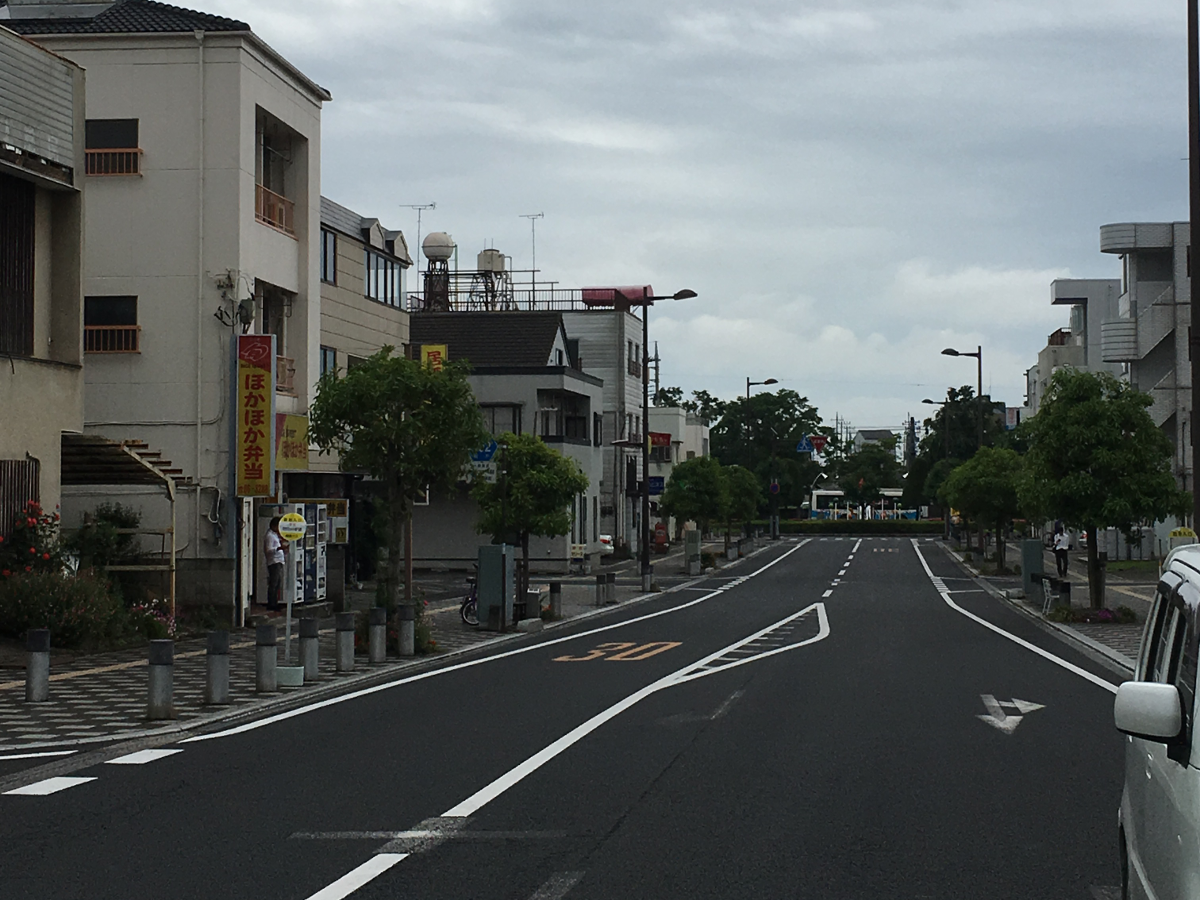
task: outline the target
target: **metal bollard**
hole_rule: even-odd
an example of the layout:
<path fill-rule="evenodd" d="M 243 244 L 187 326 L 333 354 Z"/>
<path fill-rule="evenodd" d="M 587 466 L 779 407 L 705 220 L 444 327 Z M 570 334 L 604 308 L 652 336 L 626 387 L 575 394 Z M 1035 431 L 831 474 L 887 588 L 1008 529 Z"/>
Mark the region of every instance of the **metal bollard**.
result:
<path fill-rule="evenodd" d="M 230 703 L 230 679 L 229 632 L 221 630 L 210 632 L 207 638 L 206 669 L 206 684 L 204 698 L 204 703 L 208 705 L 224 705 Z"/>
<path fill-rule="evenodd" d="M 26 702 L 46 702 L 49 698 L 50 648 L 50 630 L 44 629 L 31 629 L 27 634 L 26 645 L 28 654 L 26 678 Z"/>
<path fill-rule="evenodd" d="M 386 642 L 387 612 L 385 608 L 377 607 L 370 610 L 369 615 L 369 663 L 378 664 L 386 661 Z"/>
<path fill-rule="evenodd" d="M 168 719 L 176 717 L 173 705 L 173 677 L 174 641 L 167 639 L 151 640 L 149 647 L 148 686 L 148 697 L 147 718 L 153 720 Z"/>
<path fill-rule="evenodd" d="M 596 579 L 596 606 L 600 606 L 604 605 L 607 592 L 607 575 L 603 574 L 597 574 Z"/>
<path fill-rule="evenodd" d="M 415 656 L 415 608 L 409 605 L 401 605 L 397 611 L 398 620 L 399 652 L 401 656 Z"/>
<path fill-rule="evenodd" d="M 617 577 L 615 572 L 611 572 L 606 574 L 606 603 L 616 603 L 616 579 Z"/>
<path fill-rule="evenodd" d="M 319 676 L 319 621 L 315 618 L 307 617 L 299 620 L 299 659 L 304 668 L 304 677 L 305 683 L 316 681 Z"/>
<path fill-rule="evenodd" d="M 256 626 L 256 692 L 275 692 L 278 688 L 276 667 L 277 663 L 277 635 L 276 626 L 272 624 L 265 624 Z"/>
<path fill-rule="evenodd" d="M 354 668 L 355 629 L 355 614 L 351 612 L 336 613 L 336 672 L 351 672 Z"/>
<path fill-rule="evenodd" d="M 550 610 L 552 619 L 557 620 L 562 619 L 562 586 L 561 582 L 550 582 L 549 597 Z"/>

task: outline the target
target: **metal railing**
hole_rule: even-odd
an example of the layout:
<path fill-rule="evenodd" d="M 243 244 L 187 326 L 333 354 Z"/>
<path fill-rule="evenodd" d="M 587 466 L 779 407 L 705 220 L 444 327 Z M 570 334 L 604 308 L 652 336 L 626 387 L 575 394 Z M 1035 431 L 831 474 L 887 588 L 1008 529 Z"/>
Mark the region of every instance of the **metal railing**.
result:
<path fill-rule="evenodd" d="M 85 173 L 90 176 L 118 176 L 141 175 L 140 164 L 142 150 L 138 148 L 115 148 L 111 149 L 89 149 L 85 151 Z"/>
<path fill-rule="evenodd" d="M 637 377 L 641 377 L 642 373 L 641 365 L 637 361 L 630 359 L 627 363 L 627 371 L 630 376 Z"/>
<path fill-rule="evenodd" d="M 274 228 L 294 238 L 294 202 L 260 184 L 256 184 L 256 220 L 264 224 Z"/>
<path fill-rule="evenodd" d="M 84 326 L 84 352 L 89 353 L 140 353 L 140 325 L 121 325 L 109 326 Z"/>
<path fill-rule="evenodd" d="M 450 311 L 572 311 L 611 308 L 600 304 L 584 302 L 582 289 L 549 288 L 532 290 L 518 288 L 493 296 L 473 282 L 474 273 L 451 273 L 448 301 Z M 425 311 L 427 307 L 423 292 L 410 292 L 406 298 L 407 309 L 411 312 Z"/>
<path fill-rule="evenodd" d="M 276 355 L 276 391 L 284 393 L 294 393 L 295 365 L 294 359 Z"/>

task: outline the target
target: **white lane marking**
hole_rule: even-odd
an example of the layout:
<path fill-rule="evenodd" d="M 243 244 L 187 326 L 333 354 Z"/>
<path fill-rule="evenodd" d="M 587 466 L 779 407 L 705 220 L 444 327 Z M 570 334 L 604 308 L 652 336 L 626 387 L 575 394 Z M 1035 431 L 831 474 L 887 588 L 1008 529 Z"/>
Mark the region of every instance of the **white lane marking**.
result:
<path fill-rule="evenodd" d="M 64 750 L 60 751 L 51 751 L 33 752 L 0 756 L 0 761 L 5 760 L 18 760 L 47 757 L 55 757 L 69 755 L 79 751 L 74 750 Z"/>
<path fill-rule="evenodd" d="M 745 642 L 761 643 L 757 639 L 765 633 L 773 630 L 780 624 L 789 622 L 806 614 L 815 608 L 818 616 L 819 629 L 818 634 L 802 641 L 760 652 L 753 656 L 733 659 L 732 661 L 724 658 L 717 660 L 722 665 L 714 666 L 708 663 L 696 671 L 683 676 L 679 679 L 680 683 L 694 680 L 772 656 L 810 645 L 828 637 L 830 630 L 824 604 L 817 603 L 782 621 L 755 636 L 745 639 Z"/>
<path fill-rule="evenodd" d="M 838 577 L 842 576 L 846 574 L 846 569 L 844 568 L 838 572 Z"/>
<path fill-rule="evenodd" d="M 565 872 L 555 874 L 549 879 L 531 896 L 529 900 L 560 900 L 583 878 L 584 872 Z"/>
<path fill-rule="evenodd" d="M 537 650 L 659 617 L 695 606 L 723 593 L 727 589 L 721 588 L 676 606 L 564 637 L 535 643 L 508 651 L 416 674 L 303 706 L 272 716 L 220 731 L 188 738 L 178 742 L 183 744 L 218 739 L 244 733 L 318 710 L 382 691 L 456 671 Z M 763 573 L 813 540 L 809 538 L 800 542 L 780 556 L 744 577 L 748 579 Z"/>
<path fill-rule="evenodd" d="M 852 553 L 848 556 L 847 561 L 855 559 L 854 558 L 854 554 Z"/>
<path fill-rule="evenodd" d="M 1025 714 L 1040 709 L 1044 709 L 1044 705 L 1021 700 L 1014 698 L 1009 701 L 997 701 L 993 694 L 981 694 L 980 697 L 988 713 L 976 715 L 979 719 L 1007 734 L 1012 734 L 1020 724 Z"/>
<path fill-rule="evenodd" d="M 856 542 L 852 549 L 851 554 L 857 552 L 862 543 L 862 539 L 860 537 Z"/>
<path fill-rule="evenodd" d="M 182 749 L 148 749 L 142 750 L 106 761 L 107 764 L 120 765 L 141 765 L 174 755 L 183 752 Z"/>
<path fill-rule="evenodd" d="M 954 602 L 943 581 L 934 575 L 921 551 L 917 539 L 911 539 L 913 547 L 927 575 L 934 584 L 945 603 L 956 611 L 1000 635 L 1050 661 L 1115 694 L 1117 690 L 1117 686 L 1106 680 L 1000 628 L 992 623 L 968 611 Z"/>
<path fill-rule="evenodd" d="M 722 662 L 725 654 L 815 609 L 818 613 L 821 629 L 818 636 L 797 644 L 764 653 L 758 657 L 730 661 L 716 671 L 741 665 L 754 660 L 823 640 L 830 632 L 823 605 L 817 602 L 754 634 L 663 677 L 631 694 L 587 720 L 442 814 L 446 818 L 470 816 L 589 734 L 604 724 L 659 690 L 712 673 L 698 671 L 715 661 Z"/>
<path fill-rule="evenodd" d="M 341 900 L 406 858 L 409 854 L 401 853 L 379 853 L 319 891 L 307 898 L 307 900 Z"/>
<path fill-rule="evenodd" d="M 15 789 L 4 792 L 4 795 L 44 796 L 52 794 L 95 780 L 95 777 L 57 776 Z"/>
<path fill-rule="evenodd" d="M 827 598 L 831 596 L 833 592 L 832 589 L 827 589 L 822 595 L 822 599 Z"/>

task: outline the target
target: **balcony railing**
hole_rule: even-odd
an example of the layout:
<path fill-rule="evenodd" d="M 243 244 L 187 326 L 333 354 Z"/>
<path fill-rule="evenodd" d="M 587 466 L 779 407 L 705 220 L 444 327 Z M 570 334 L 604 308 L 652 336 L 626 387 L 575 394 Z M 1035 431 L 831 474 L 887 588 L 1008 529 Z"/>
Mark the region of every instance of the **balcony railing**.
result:
<path fill-rule="evenodd" d="M 142 150 L 138 148 L 123 148 L 119 149 L 89 149 L 85 151 L 85 171 L 88 176 L 121 176 L 140 175 L 140 163 Z"/>
<path fill-rule="evenodd" d="M 276 355 L 276 391 L 290 394 L 294 393 L 295 364 L 294 359 Z"/>
<path fill-rule="evenodd" d="M 119 325 L 117 326 L 84 326 L 84 351 L 88 353 L 140 353 L 140 325 Z"/>
<path fill-rule="evenodd" d="M 640 364 L 631 358 L 627 363 L 627 371 L 630 376 L 641 377 L 642 371 Z"/>
<path fill-rule="evenodd" d="M 256 187 L 256 220 L 264 224 L 274 228 L 294 238 L 294 202 L 274 192 L 259 183 Z"/>

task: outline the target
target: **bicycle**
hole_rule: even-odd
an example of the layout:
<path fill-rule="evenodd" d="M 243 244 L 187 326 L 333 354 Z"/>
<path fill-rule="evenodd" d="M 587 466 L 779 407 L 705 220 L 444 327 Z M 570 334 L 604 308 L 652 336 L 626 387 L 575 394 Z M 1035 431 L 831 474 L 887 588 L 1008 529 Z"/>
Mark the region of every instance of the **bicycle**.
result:
<path fill-rule="evenodd" d="M 460 607 L 460 615 L 463 623 L 472 626 L 478 626 L 479 622 L 478 615 L 478 604 L 477 581 L 476 577 L 470 577 L 466 580 L 469 586 L 469 590 Z"/>

